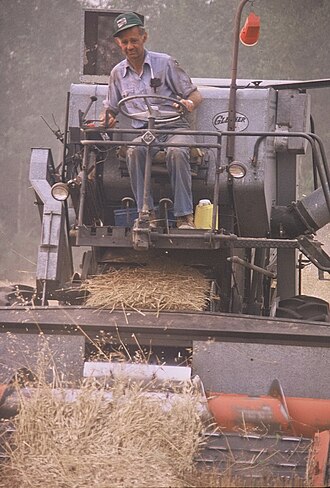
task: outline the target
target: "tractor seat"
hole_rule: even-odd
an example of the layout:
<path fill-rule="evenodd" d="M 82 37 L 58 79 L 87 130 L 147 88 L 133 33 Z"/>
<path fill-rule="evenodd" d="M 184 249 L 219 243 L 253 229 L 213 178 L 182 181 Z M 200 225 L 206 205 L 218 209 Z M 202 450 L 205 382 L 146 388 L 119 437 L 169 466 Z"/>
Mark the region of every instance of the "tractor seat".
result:
<path fill-rule="evenodd" d="M 204 159 L 205 154 L 200 148 L 196 147 L 192 147 L 190 150 L 190 161 L 191 171 L 192 177 L 197 177 L 199 168 L 205 169 L 204 163 Z M 156 176 L 169 175 L 166 166 L 166 158 L 165 151 L 162 149 L 157 152 L 153 158 L 152 162 L 152 166 L 151 175 Z M 121 176 L 129 176 L 126 161 L 127 146 L 120 146 L 117 150 L 117 155 L 119 162 L 119 167 L 121 172 Z"/>

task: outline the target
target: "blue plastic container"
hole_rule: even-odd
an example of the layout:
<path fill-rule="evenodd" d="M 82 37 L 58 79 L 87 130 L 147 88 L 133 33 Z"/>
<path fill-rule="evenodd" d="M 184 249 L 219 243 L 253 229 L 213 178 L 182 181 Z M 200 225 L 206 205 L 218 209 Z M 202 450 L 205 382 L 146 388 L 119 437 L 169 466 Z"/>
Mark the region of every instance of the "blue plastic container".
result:
<path fill-rule="evenodd" d="M 138 217 L 138 213 L 137 208 L 122 208 L 120 209 L 114 210 L 114 214 L 115 226 L 122 227 L 132 227 L 134 223 L 134 222 Z"/>
<path fill-rule="evenodd" d="M 114 210 L 114 216 L 115 226 L 122 227 L 132 227 L 135 221 L 138 217 L 138 212 L 136 207 L 132 207 L 127 209 L 126 208 L 122 208 Z M 173 209 L 169 209 L 168 211 L 169 227 L 175 227 L 175 218 L 173 213 Z M 156 215 L 158 219 L 158 214 L 159 210 L 157 206 L 155 208 Z"/>

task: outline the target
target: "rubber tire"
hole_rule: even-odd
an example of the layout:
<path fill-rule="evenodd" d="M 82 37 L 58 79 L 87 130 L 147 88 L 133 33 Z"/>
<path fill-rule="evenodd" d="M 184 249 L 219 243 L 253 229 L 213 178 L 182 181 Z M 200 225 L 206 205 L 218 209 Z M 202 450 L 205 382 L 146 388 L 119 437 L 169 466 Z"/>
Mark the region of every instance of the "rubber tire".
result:
<path fill-rule="evenodd" d="M 330 318 L 329 303 L 322 299 L 316 297 L 305 295 L 298 295 L 291 298 L 281 300 L 276 311 L 276 317 L 319 322 L 330 323 Z"/>
<path fill-rule="evenodd" d="M 6 306 L 10 307 L 19 306 L 28 306 L 37 305 L 41 302 L 35 297 L 35 289 L 31 286 L 19 284 L 14 284 L 16 285 L 11 285 L 0 287 L 0 306 Z"/>

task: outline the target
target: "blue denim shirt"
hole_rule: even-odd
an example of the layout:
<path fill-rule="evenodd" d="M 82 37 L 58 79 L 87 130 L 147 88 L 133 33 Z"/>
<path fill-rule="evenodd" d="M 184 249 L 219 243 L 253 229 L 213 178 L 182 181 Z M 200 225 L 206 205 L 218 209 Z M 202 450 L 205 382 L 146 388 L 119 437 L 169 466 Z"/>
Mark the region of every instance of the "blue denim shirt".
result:
<path fill-rule="evenodd" d="M 138 75 L 130 65 L 126 59 L 117 64 L 112 70 L 110 75 L 107 98 L 103 103 L 105 108 L 109 108 L 113 114 L 118 114 L 118 103 L 122 98 L 134 95 L 149 94 L 154 94 L 176 98 L 187 98 L 191 93 L 197 89 L 185 71 L 181 68 L 176 60 L 170 56 L 164 53 L 158 53 L 145 50 L 145 56 L 142 74 Z M 137 99 L 126 104 L 125 109 L 130 113 L 143 112 L 147 109 L 143 99 Z M 162 101 L 160 105 L 159 100 L 155 99 L 154 104 L 160 106 L 160 108 L 168 110 L 174 110 L 171 102 Z M 149 85 L 152 78 L 158 78 L 160 81 L 160 86 L 155 89 Z M 143 126 L 143 122 L 136 120 L 132 120 L 132 127 L 139 128 Z M 179 126 L 187 126 L 187 121 L 181 119 Z"/>

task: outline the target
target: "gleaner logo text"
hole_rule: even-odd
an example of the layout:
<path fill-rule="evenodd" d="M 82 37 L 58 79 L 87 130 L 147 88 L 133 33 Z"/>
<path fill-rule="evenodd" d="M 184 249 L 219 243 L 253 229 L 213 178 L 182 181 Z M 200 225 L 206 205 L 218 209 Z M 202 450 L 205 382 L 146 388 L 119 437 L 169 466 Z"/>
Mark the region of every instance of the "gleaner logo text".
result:
<path fill-rule="evenodd" d="M 229 115 L 228 111 L 224 111 L 224 112 L 219 113 L 214 116 L 212 122 L 217 131 L 226 131 L 228 126 L 228 119 Z M 243 114 L 237 112 L 236 114 L 235 121 L 235 130 L 240 132 L 248 128 L 249 122 L 248 118 Z"/>

